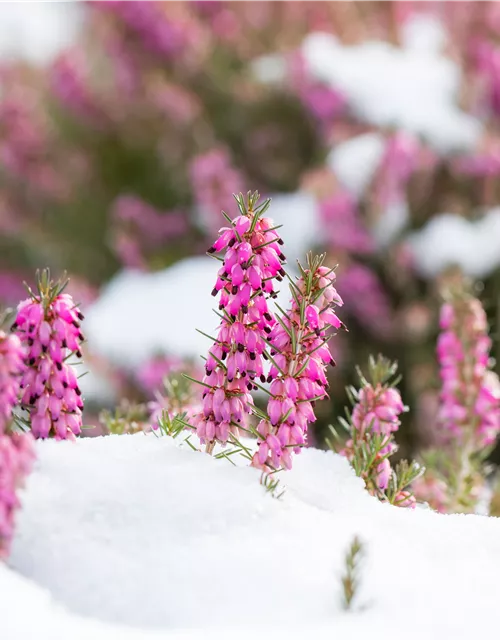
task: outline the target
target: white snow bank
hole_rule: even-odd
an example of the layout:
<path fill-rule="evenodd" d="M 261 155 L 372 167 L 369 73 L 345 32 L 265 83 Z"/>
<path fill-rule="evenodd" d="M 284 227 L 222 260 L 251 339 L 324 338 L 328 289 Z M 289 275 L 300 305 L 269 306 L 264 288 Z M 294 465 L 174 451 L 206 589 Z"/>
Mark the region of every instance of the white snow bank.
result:
<path fill-rule="evenodd" d="M 335 146 L 327 156 L 327 164 L 342 185 L 358 198 L 362 197 L 373 178 L 382 159 L 386 144 L 384 136 L 379 133 L 369 133 L 354 137 Z"/>
<path fill-rule="evenodd" d="M 184 259 L 164 270 L 152 273 L 127 270 L 120 273 L 107 284 L 100 297 L 86 312 L 85 329 L 90 351 L 109 359 L 115 363 L 129 368 L 140 364 L 161 350 L 182 357 L 198 355 L 205 352 L 209 345 L 208 340 L 197 332 L 196 327 L 210 334 L 219 322 L 212 310 L 217 304 L 211 294 L 216 278 L 219 262 L 206 256 Z"/>
<path fill-rule="evenodd" d="M 500 265 L 500 208 L 494 208 L 477 221 L 470 221 L 458 215 L 449 213 L 441 214 L 432 218 L 423 229 L 410 235 L 408 239 L 417 271 L 425 277 L 433 277 L 447 267 L 457 265 L 468 275 L 479 278 L 487 276 Z"/>
<path fill-rule="evenodd" d="M 460 70 L 452 61 L 425 47 L 398 48 L 388 43 L 380 41 L 370 41 L 354 46 L 343 46 L 331 34 L 316 32 L 308 35 L 303 42 L 302 51 L 308 69 L 312 76 L 343 92 L 352 108 L 359 117 L 376 126 L 397 127 L 422 136 L 438 151 L 445 153 L 461 149 L 471 149 L 480 136 L 481 126 L 479 121 L 460 110 L 456 102 L 460 81 Z"/>
<path fill-rule="evenodd" d="M 148 638 L 154 628 L 156 637 L 177 638 L 176 629 L 193 629 L 179 637 L 254 637 L 265 632 L 277 637 L 352 638 L 388 638 L 403 634 L 408 638 L 472 637 L 491 630 L 496 623 L 500 561 L 500 520 L 476 516 L 442 516 L 423 509 L 411 511 L 380 504 L 368 495 L 343 458 L 316 450 L 305 450 L 296 460 L 294 470 L 282 476 L 288 490 L 282 500 L 273 500 L 258 483 L 259 472 L 178 447 L 170 439 L 141 434 L 63 442 L 37 442 L 39 460 L 25 490 L 10 565 L 30 581 L 0 567 L 0 588 L 2 595 L 2 631 L 7 630 L 7 640 L 58 638 Z M 361 536 L 367 550 L 358 602 L 365 608 L 346 615 L 340 608 L 340 574 L 346 549 L 354 534 Z M 127 633 L 113 625 L 119 624 L 136 628 Z M 81 615 L 95 618 L 83 624 Z"/>
<path fill-rule="evenodd" d="M 0 58 L 19 58 L 26 59 L 31 62 L 42 64 L 49 61 L 63 49 L 74 41 L 80 29 L 83 19 L 81 8 L 77 2 L 20 2 L 4 2 L 0 4 Z"/>

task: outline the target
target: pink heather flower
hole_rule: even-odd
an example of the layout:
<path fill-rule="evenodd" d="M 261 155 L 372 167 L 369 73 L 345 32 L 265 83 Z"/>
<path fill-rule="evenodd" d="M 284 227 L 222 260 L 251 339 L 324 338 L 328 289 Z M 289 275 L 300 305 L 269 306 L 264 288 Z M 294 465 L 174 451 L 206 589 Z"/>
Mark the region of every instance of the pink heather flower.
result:
<path fill-rule="evenodd" d="M 83 403 L 75 369 L 65 360 L 71 355 L 81 358 L 80 348 L 83 338 L 79 323 L 84 318 L 69 294 L 57 292 L 61 289 L 48 285 L 39 296 L 34 295 L 19 304 L 14 326 L 27 352 L 25 362 L 27 366 L 22 378 L 22 403 L 30 412 L 32 433 L 37 438 L 46 438 L 53 434 L 58 440 L 73 437 L 81 432 Z"/>
<path fill-rule="evenodd" d="M 500 382 L 497 375 L 489 369 L 489 355 L 491 344 L 488 331 L 486 315 L 480 301 L 463 292 L 453 296 L 451 300 L 442 306 L 440 318 L 441 333 L 438 340 L 437 353 L 442 384 L 440 399 L 439 423 L 444 434 L 468 450 L 473 449 L 479 450 L 494 443 L 500 430 Z"/>
<path fill-rule="evenodd" d="M 221 229 L 218 237 L 208 253 L 226 252 L 212 294 L 219 295 L 219 309 L 223 315 L 216 337 L 205 364 L 204 390 L 202 399 L 203 409 L 196 417 L 193 424 L 202 443 L 206 443 L 209 450 L 217 440 L 223 444 L 227 441 L 230 433 L 237 435 L 239 426 L 244 427 L 247 415 L 252 411 L 253 403 L 250 391 L 256 388 L 254 380 L 259 377 L 265 381 L 263 358 L 266 337 L 272 330 L 275 320 L 268 307 L 267 298 L 275 295 L 273 281 L 282 279 L 285 274 L 281 263 L 286 259 L 281 250 L 282 241 L 275 229 L 272 220 L 261 215 L 268 204 L 255 208 L 258 196 L 249 194 L 247 207 L 240 196 L 239 206 L 242 214 L 233 219 L 230 226 Z"/>
<path fill-rule="evenodd" d="M 413 494 L 405 488 L 419 474 L 419 467 L 413 463 L 399 477 L 393 472 L 389 458 L 397 449 L 393 436 L 400 426 L 400 415 L 408 408 L 403 404 L 400 394 L 390 381 L 397 368 L 379 355 L 378 360 L 370 359 L 369 374 L 368 380 L 361 376 L 362 386 L 360 390 L 350 387 L 350 396 L 354 404 L 350 419 L 349 438 L 340 454 L 348 458 L 359 476 L 363 478 L 370 493 L 397 506 L 413 507 L 416 503 Z"/>
<path fill-rule="evenodd" d="M 113 247 L 123 264 L 131 268 L 144 269 L 147 265 L 143 253 L 164 247 L 165 243 L 174 241 L 185 234 L 188 229 L 187 217 L 180 211 L 161 212 L 141 199 L 133 195 L 122 195 L 114 201 L 111 212 L 112 224 L 112 241 Z"/>
<path fill-rule="evenodd" d="M 410 508 L 412 509 L 416 507 L 416 499 L 413 493 L 409 491 L 400 491 L 396 496 L 394 500 L 394 505 L 402 507 Z"/>
<path fill-rule="evenodd" d="M 35 456 L 34 452 L 33 441 L 31 434 L 16 434 L 0 432 L 0 559 L 7 559 L 14 531 L 14 515 L 20 505 L 17 492 L 24 484 L 25 478 L 30 471 Z"/>
<path fill-rule="evenodd" d="M 189 171 L 194 198 L 203 224 L 209 232 L 215 231 L 219 225 L 221 210 L 229 210 L 233 205 L 233 194 L 242 191 L 242 177 L 233 165 L 228 150 L 221 148 L 215 148 L 205 153 L 198 155 L 192 160 Z"/>
<path fill-rule="evenodd" d="M 429 472 L 422 476 L 415 481 L 412 487 L 417 500 L 428 502 L 431 507 L 440 513 L 446 513 L 448 509 L 449 500 L 447 483 L 442 479 L 437 477 Z"/>
<path fill-rule="evenodd" d="M 6 333 L 0 329 L 0 434 L 4 433 L 11 419 L 13 408 L 19 403 L 21 376 L 25 369 L 24 360 L 25 353 L 17 335 Z"/>
<path fill-rule="evenodd" d="M 390 302 L 384 289 L 376 273 L 368 267 L 359 263 L 351 263 L 342 273 L 342 284 L 340 290 L 345 303 L 345 310 L 355 318 L 365 328 L 372 334 L 385 338 L 391 334 L 393 323 Z"/>
<path fill-rule="evenodd" d="M 406 198 L 405 190 L 408 182 L 417 164 L 420 149 L 417 139 L 405 132 L 398 132 L 388 138 L 383 156 L 375 182 L 375 199 L 381 207 L 386 208 L 392 204 L 400 202 Z"/>
<path fill-rule="evenodd" d="M 162 388 L 163 382 L 167 375 L 182 368 L 183 364 L 182 359 L 172 356 L 160 355 L 150 359 L 140 366 L 137 372 L 136 377 L 141 387 L 146 391 L 152 393 Z"/>
<path fill-rule="evenodd" d="M 261 420 L 257 428 L 261 441 L 252 462 L 253 466 L 266 470 L 283 468 L 290 469 L 292 465 L 292 453 L 300 453 L 301 447 L 306 444 L 308 425 L 316 420 L 314 409 L 315 401 L 327 397 L 328 382 L 326 376 L 326 366 L 334 363 L 328 344 L 330 330 L 339 328 L 343 325 L 332 308 L 336 305 L 342 305 L 342 301 L 333 285 L 335 274 L 332 269 L 322 265 L 322 259 L 311 259 L 301 278 L 292 287 L 293 296 L 290 310 L 274 325 L 269 334 L 271 364 L 268 379 L 271 396 L 267 408 L 268 420 Z"/>
<path fill-rule="evenodd" d="M 182 3 L 144 2 L 140 0 L 116 0 L 96 4 L 94 9 L 114 12 L 139 39 L 145 49 L 156 55 L 169 59 L 179 54 L 185 54 L 202 39 L 198 25 L 190 16 L 189 12 L 185 11 Z M 169 4 L 175 4 L 171 8 Z"/>
<path fill-rule="evenodd" d="M 353 253 L 362 254 L 372 254 L 375 247 L 374 242 L 368 231 L 363 225 L 353 197 L 345 190 L 337 193 L 320 203 L 320 214 L 325 235 L 324 240 L 332 247 L 343 249 Z"/>
<path fill-rule="evenodd" d="M 53 62 L 49 75 L 52 91 L 57 99 L 77 117 L 95 125 L 102 126 L 106 121 L 106 115 L 94 96 L 90 86 L 90 72 L 87 59 L 84 52 L 75 47 L 64 52 Z"/>

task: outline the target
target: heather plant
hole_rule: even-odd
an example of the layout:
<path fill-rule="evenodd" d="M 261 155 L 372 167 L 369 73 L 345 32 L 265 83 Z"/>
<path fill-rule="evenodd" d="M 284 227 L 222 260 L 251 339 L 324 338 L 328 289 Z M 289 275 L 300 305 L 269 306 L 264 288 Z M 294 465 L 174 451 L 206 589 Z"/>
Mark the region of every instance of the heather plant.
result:
<path fill-rule="evenodd" d="M 19 304 L 13 328 L 16 332 L 25 350 L 25 368 L 21 383 L 21 404 L 29 413 L 29 425 L 35 438 L 46 438 L 53 435 L 58 439 L 72 438 L 81 433 L 83 401 L 75 368 L 68 360 L 72 357 L 81 358 L 81 345 L 84 339 L 81 329 L 82 314 L 70 295 L 64 292 L 67 282 L 53 282 L 47 269 L 37 275 L 37 292 L 28 288 L 30 297 Z"/>
<path fill-rule="evenodd" d="M 369 492 L 381 500 L 402 507 L 414 507 L 416 503 L 415 497 L 409 487 L 424 471 L 416 462 L 409 463 L 402 461 L 393 469 L 389 458 L 398 450 L 393 435 L 400 427 L 400 415 L 409 409 L 403 404 L 399 391 L 396 387 L 398 380 L 395 376 L 398 366 L 380 355 L 377 359 L 369 358 L 367 378 L 358 368 L 358 374 L 361 385 L 360 389 L 353 387 L 348 388 L 348 395 L 352 404 L 352 411 L 346 411 L 346 419 L 340 417 L 340 423 L 349 436 L 340 451 L 350 462 L 357 475 L 363 479 Z M 331 427 L 335 440 L 327 442 L 332 448 L 336 448 L 337 432 Z"/>
<path fill-rule="evenodd" d="M 19 402 L 21 379 L 25 367 L 24 362 L 25 353 L 18 336 L 0 329 L 0 560 L 5 559 L 8 555 L 13 534 L 15 513 L 20 505 L 18 492 L 22 487 L 26 477 L 30 471 L 35 456 L 31 434 L 18 433 L 15 429 L 14 412 Z M 5 324 L 9 314 L 6 313 L 1 325 Z"/>
<path fill-rule="evenodd" d="M 292 466 L 292 453 L 299 453 L 306 442 L 308 425 L 316 419 L 312 404 L 327 396 L 328 383 L 325 372 L 326 366 L 334 362 L 328 347 L 328 331 L 342 324 L 331 307 L 343 304 L 333 285 L 334 270 L 323 265 L 325 256 L 315 257 L 309 255 L 306 268 L 298 264 L 301 276 L 295 281 L 287 275 L 283 267 L 285 256 L 282 252 L 283 243 L 272 220 L 263 216 L 270 204 L 269 199 L 258 205 L 259 194 L 249 192 L 245 198 L 242 194 L 235 196 L 240 215 L 233 219 L 224 214 L 230 226 L 221 228 L 217 239 L 208 251 L 222 262 L 213 292 L 214 296 L 219 294 L 219 328 L 205 363 L 205 376 L 200 382 L 203 387 L 202 408 L 191 422 L 207 452 L 212 453 L 217 442 L 224 445 L 229 441 L 251 458 L 251 464 L 269 473 Z M 267 301 L 276 297 L 275 285 L 286 277 L 290 280 L 291 308 L 287 313 L 276 303 L 278 312 L 275 316 Z M 253 434 L 258 440 L 258 451 L 251 457 L 248 449 L 239 441 L 240 432 Z M 251 392 L 260 388 L 269 395 L 266 411 L 256 406 Z M 247 421 L 251 414 L 260 419 L 256 428 Z M 258 383 L 257 379 L 270 385 L 268 390 Z M 225 249 L 224 258 L 215 255 Z"/>
<path fill-rule="evenodd" d="M 20 393 L 22 376 L 25 370 L 25 351 L 18 336 L 0 328 L 0 434 L 5 433 L 13 418 L 13 411 L 18 404 Z M 0 319 L 0 327 L 5 324 L 6 318 L 2 322 Z"/>
<path fill-rule="evenodd" d="M 341 578 L 342 590 L 342 608 L 347 611 L 352 611 L 356 602 L 360 585 L 361 564 L 365 553 L 364 546 L 358 536 L 354 536 L 345 555 L 345 570 Z"/>
<path fill-rule="evenodd" d="M 489 336 L 486 314 L 479 300 L 473 296 L 466 282 L 460 281 L 450 287 L 446 292 L 440 315 L 440 333 L 437 345 L 437 357 L 440 369 L 441 389 L 437 428 L 440 445 L 439 450 L 423 455 L 433 474 L 417 483 L 417 495 L 439 511 L 473 511 L 485 489 L 484 462 L 490 453 L 500 430 L 500 382 L 497 375 L 491 368 L 493 363 L 490 357 L 492 342 Z"/>

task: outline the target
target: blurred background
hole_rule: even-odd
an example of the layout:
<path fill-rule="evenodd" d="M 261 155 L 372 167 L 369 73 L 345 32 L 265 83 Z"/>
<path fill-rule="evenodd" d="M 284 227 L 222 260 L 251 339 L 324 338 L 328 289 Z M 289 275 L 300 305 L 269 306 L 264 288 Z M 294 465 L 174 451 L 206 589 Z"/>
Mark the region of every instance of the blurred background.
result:
<path fill-rule="evenodd" d="M 35 268 L 49 266 L 56 277 L 66 271 L 71 278 L 70 291 L 84 308 L 88 375 L 82 381 L 87 399 L 87 424 L 95 423 L 98 412 L 127 398 L 133 402 L 153 401 L 166 373 L 185 370 L 196 371 L 210 343 L 194 330 L 196 326 L 210 334 L 217 322 L 210 293 L 217 264 L 204 254 L 222 223 L 221 210 L 236 214 L 231 193 L 256 189 L 274 200 L 269 214 L 285 226 L 282 230 L 290 269 L 310 248 L 327 252 L 329 264 L 338 264 L 338 288 L 345 302 L 342 317 L 349 330 L 331 341 L 338 365 L 331 377 L 331 401 L 320 408 L 315 443 L 323 444 L 325 426 L 343 409 L 345 385 L 354 382 L 354 365 L 379 352 L 400 362 L 403 398 L 411 408 L 399 437 L 405 456 L 433 444 L 439 378 L 434 354 L 441 286 L 461 273 L 470 277 L 488 312 L 499 355 L 500 209 L 496 207 L 500 186 L 500 2 L 192 2 L 5 2 L 0 5 L 0 307 L 15 305 L 24 295 L 22 281 L 33 283 Z"/>

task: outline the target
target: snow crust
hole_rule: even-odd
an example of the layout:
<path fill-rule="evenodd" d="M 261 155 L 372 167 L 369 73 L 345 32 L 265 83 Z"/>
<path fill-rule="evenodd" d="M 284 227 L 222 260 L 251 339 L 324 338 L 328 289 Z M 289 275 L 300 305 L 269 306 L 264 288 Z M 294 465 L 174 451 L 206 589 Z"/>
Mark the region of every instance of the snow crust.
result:
<path fill-rule="evenodd" d="M 456 103 L 460 80 L 460 71 L 456 64 L 438 53 L 434 47 L 428 48 L 422 45 L 426 36 L 409 35 L 409 48 L 399 48 L 383 41 L 368 41 L 358 45 L 348 46 L 341 45 L 335 37 L 327 33 L 315 32 L 307 36 L 302 45 L 302 51 L 308 70 L 312 76 L 343 92 L 350 106 L 359 117 L 376 126 L 400 128 L 423 137 L 439 152 L 445 153 L 472 148 L 477 141 L 481 131 L 480 122 L 460 109 Z"/>
<path fill-rule="evenodd" d="M 259 471 L 217 460 L 165 438 L 139 434 L 63 442 L 37 442 L 38 462 L 25 491 L 9 568 L 0 568 L 0 591 L 2 595 L 2 630 L 8 640 L 58 638 L 170 638 L 253 637 L 264 633 L 279 637 L 350 638 L 388 638 L 405 633 L 406 638 L 461 638 L 488 632 L 496 622 L 500 560 L 500 520 L 478 516 L 443 516 L 422 508 L 412 511 L 384 505 L 369 496 L 342 457 L 309 448 L 296 459 L 294 470 L 281 477 L 288 490 L 281 500 L 272 499 L 259 484 Z M 340 580 L 346 548 L 356 533 L 365 542 L 365 555 L 357 610 L 347 614 L 340 608 Z"/>
<path fill-rule="evenodd" d="M 467 275 L 480 278 L 488 275 L 500 265 L 500 208 L 494 208 L 478 220 L 470 221 L 458 215 L 450 213 L 440 214 L 434 217 L 419 231 L 409 235 L 408 240 L 413 256 L 417 271 L 426 277 L 433 277 L 449 266 L 459 266 Z"/>

